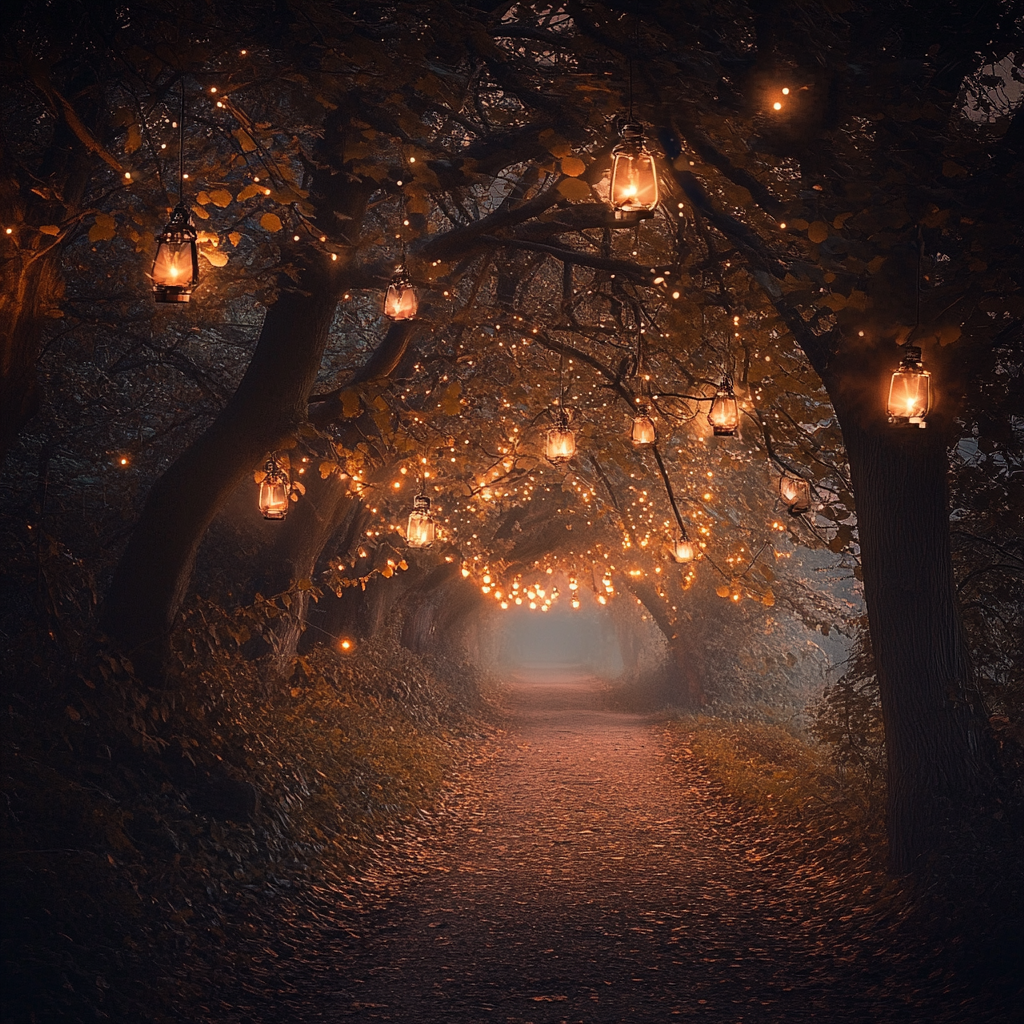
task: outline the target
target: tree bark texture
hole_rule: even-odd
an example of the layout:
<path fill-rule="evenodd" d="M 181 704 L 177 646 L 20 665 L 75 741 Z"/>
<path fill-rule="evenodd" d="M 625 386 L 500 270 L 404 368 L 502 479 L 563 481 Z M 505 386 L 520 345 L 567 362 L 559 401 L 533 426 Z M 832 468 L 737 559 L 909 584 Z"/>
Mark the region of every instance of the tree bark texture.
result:
<path fill-rule="evenodd" d="M 285 288 L 267 312 L 253 357 L 235 394 L 203 435 L 156 481 L 116 572 L 104 605 L 103 626 L 110 637 L 129 654 L 157 671 L 169 633 L 188 588 L 198 547 L 211 521 L 239 483 L 306 420 L 308 398 L 318 373 L 341 288 L 341 276 L 317 265 L 304 267 L 298 285 Z"/>
<path fill-rule="evenodd" d="M 947 487 L 948 462 L 945 441 L 938 431 L 910 429 L 871 430 L 847 419 L 843 427 L 855 496 L 869 627 L 881 694 L 888 764 L 888 822 L 891 870 L 901 874 L 914 870 L 921 858 L 940 853 L 983 804 L 987 771 L 987 729 L 957 604 L 951 557 Z"/>

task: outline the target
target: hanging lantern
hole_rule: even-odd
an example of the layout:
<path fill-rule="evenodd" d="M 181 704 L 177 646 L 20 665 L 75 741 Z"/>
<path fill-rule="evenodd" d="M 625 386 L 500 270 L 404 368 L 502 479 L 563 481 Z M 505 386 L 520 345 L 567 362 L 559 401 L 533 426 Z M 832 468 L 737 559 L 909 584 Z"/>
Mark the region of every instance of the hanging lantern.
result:
<path fill-rule="evenodd" d="M 556 425 L 549 429 L 546 436 L 546 459 L 554 465 L 564 464 L 574 457 L 576 450 L 576 433 L 569 425 L 569 419 L 564 409 L 560 406 Z"/>
<path fill-rule="evenodd" d="M 695 544 L 687 539 L 685 534 L 681 534 L 673 543 L 670 550 L 673 558 L 677 563 L 688 563 L 695 560 L 697 553 L 697 549 Z"/>
<path fill-rule="evenodd" d="M 632 421 L 630 437 L 632 443 L 636 448 L 648 447 L 656 443 L 657 435 L 655 424 L 650 416 L 646 405 L 639 405 L 637 414 Z"/>
<path fill-rule="evenodd" d="M 266 463 L 264 469 L 264 477 L 260 484 L 259 501 L 259 509 L 264 518 L 272 520 L 279 520 L 284 519 L 288 511 L 290 495 L 290 485 L 288 475 L 272 455 Z"/>
<path fill-rule="evenodd" d="M 907 345 L 899 367 L 892 375 L 887 403 L 888 423 L 896 425 L 926 427 L 926 419 L 931 407 L 930 373 L 925 369 L 921 360 L 921 349 L 917 346 Z"/>
<path fill-rule="evenodd" d="M 811 509 L 811 494 L 809 481 L 802 478 L 788 475 L 782 475 L 779 481 L 779 491 L 781 500 L 788 507 L 790 515 L 797 516 L 804 514 Z"/>
<path fill-rule="evenodd" d="M 658 199 L 657 171 L 653 158 L 645 146 L 643 126 L 637 122 L 627 121 L 620 129 L 622 140 L 612 151 L 613 159 L 610 193 L 610 200 L 617 218 L 622 219 L 631 214 L 652 209 L 657 205 Z"/>
<path fill-rule="evenodd" d="M 166 303 L 189 302 L 191 293 L 198 282 L 198 267 L 197 234 L 191 223 L 190 213 L 184 203 L 178 203 L 162 233 L 156 236 L 157 250 L 152 271 L 153 288 L 155 301 Z"/>
<path fill-rule="evenodd" d="M 418 298 L 404 266 L 399 266 L 394 274 L 385 294 L 383 313 L 389 318 L 396 321 L 415 319 L 418 311 Z"/>
<path fill-rule="evenodd" d="M 738 404 L 734 394 L 731 380 L 726 375 L 721 383 L 712 402 L 708 417 L 709 424 L 713 427 L 714 436 L 735 436 L 739 422 Z"/>
<path fill-rule="evenodd" d="M 428 548 L 434 543 L 436 536 L 436 524 L 430 512 L 430 499 L 423 495 L 416 495 L 413 501 L 413 509 L 409 517 L 406 532 L 406 542 L 409 547 L 416 548 Z"/>

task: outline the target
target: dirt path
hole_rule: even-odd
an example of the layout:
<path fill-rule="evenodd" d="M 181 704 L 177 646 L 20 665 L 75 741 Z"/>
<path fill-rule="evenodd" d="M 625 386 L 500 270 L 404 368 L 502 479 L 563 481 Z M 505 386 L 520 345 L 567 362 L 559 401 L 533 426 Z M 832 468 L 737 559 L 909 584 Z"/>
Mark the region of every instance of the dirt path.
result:
<path fill-rule="evenodd" d="M 919 984 L 907 984 L 905 996 L 893 991 L 891 958 L 873 965 L 870 953 L 830 945 L 825 898 L 812 879 L 789 885 L 786 867 L 754 852 L 750 835 L 720 810 L 706 783 L 666 757 L 661 744 L 662 730 L 638 717 L 604 710 L 599 683 L 583 677 L 520 682 L 513 692 L 515 720 L 503 748 L 472 777 L 445 839 L 427 854 L 427 870 L 403 884 L 397 896 L 367 918 L 363 938 L 318 955 L 338 958 L 329 977 L 291 1003 L 287 1018 L 295 1024 L 357 1020 L 419 1024 L 475 1022 L 638 1022 L 692 1019 L 713 1022 L 870 1022 L 979 1020 L 942 1004 L 941 992 L 921 1000 Z"/>

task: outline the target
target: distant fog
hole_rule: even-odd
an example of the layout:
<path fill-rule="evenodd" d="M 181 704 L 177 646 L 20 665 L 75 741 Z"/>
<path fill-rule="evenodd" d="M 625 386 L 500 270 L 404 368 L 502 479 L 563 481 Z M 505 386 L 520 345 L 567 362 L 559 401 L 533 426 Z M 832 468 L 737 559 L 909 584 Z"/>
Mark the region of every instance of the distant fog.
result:
<path fill-rule="evenodd" d="M 577 610 L 556 605 L 546 613 L 515 608 L 494 616 L 491 627 L 497 632 L 495 648 L 500 667 L 513 671 L 537 669 L 546 667 L 584 671 L 608 678 L 618 677 L 623 668 L 615 627 L 610 615 L 602 609 L 585 607 Z"/>

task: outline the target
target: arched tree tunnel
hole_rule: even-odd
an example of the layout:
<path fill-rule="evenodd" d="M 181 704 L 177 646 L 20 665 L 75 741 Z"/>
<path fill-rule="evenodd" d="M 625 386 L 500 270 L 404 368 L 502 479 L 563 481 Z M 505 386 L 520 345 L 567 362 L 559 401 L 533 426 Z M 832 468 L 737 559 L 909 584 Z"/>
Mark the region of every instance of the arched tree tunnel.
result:
<path fill-rule="evenodd" d="M 712 1020 L 1001 1021 L 1019 991 L 1024 763 L 1021 575 L 1022 209 L 1024 118 L 1020 0 L 959 4 L 572 0 L 566 3 L 185 2 L 145 7 L 75 2 L 13 5 L 0 64 L 0 453 L 3 457 L 1 647 L 8 678 L 3 812 L 13 930 L 11 1021 L 118 1020 L 662 1021 L 676 1015 Z"/>

